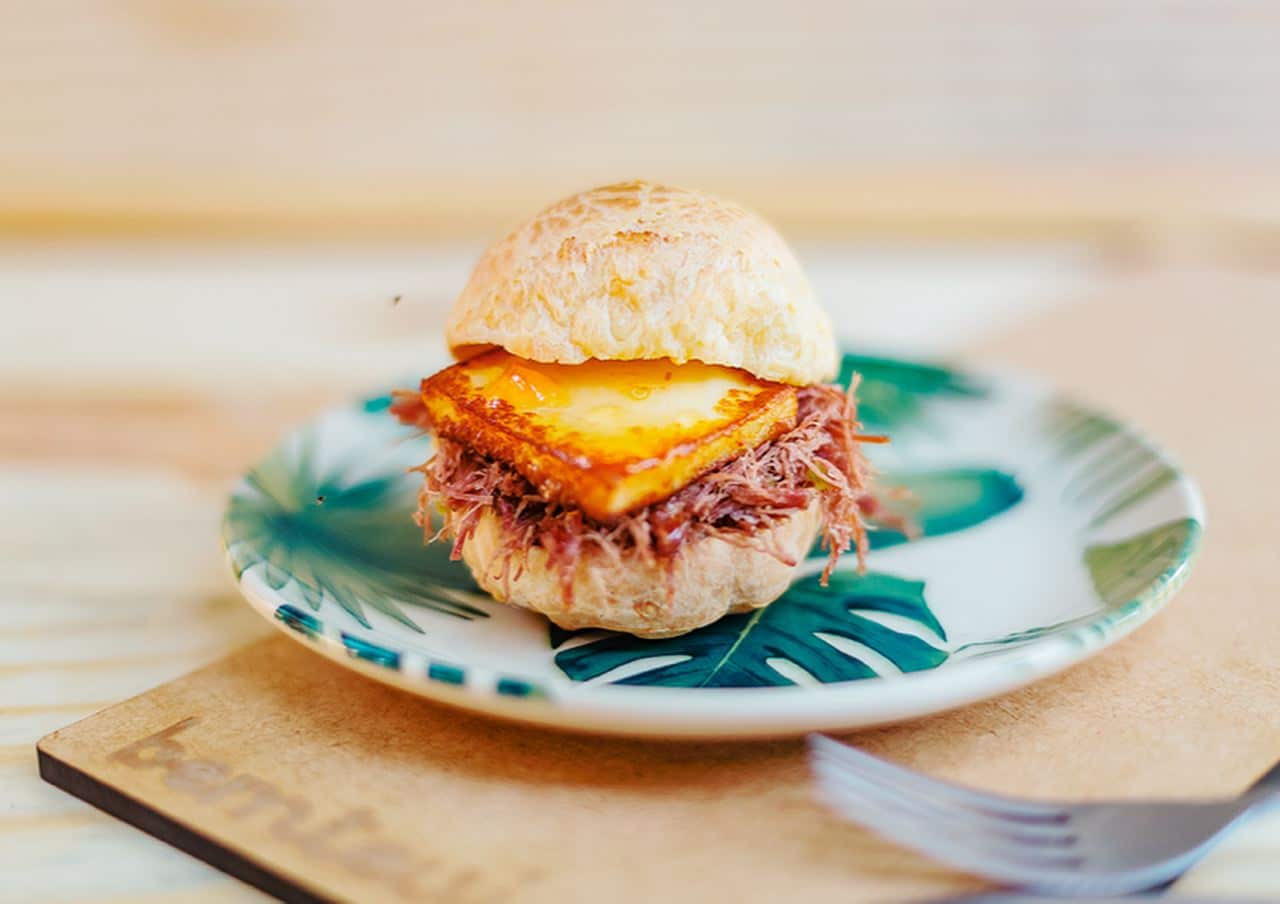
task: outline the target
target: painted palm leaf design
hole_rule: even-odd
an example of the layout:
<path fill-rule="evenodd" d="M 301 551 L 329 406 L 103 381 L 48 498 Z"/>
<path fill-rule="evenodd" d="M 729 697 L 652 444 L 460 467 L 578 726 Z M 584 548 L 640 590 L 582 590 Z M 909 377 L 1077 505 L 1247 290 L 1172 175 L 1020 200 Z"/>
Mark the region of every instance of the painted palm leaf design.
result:
<path fill-rule="evenodd" d="M 878 478 L 878 485 L 904 490 L 907 495 L 902 503 L 888 502 L 890 508 L 899 510 L 913 522 L 920 532 L 916 540 L 943 536 L 973 527 L 1007 511 L 1017 505 L 1023 498 L 1023 490 L 1013 476 L 998 470 L 985 468 L 955 468 L 942 470 L 887 473 Z M 870 532 L 870 545 L 873 550 L 895 546 L 907 541 L 907 537 L 898 530 L 880 529 Z M 823 557 L 827 553 L 816 547 L 810 557 Z"/>
<path fill-rule="evenodd" d="M 1099 597 L 1111 607 L 1124 606 L 1139 598 L 1146 589 L 1158 583 L 1170 581 L 1175 570 L 1183 567 L 1188 562 L 1201 531 L 1199 522 L 1188 517 L 1157 526 L 1138 535 L 1118 542 L 1092 545 L 1085 550 L 1084 559 Z"/>
<path fill-rule="evenodd" d="M 616 634 L 558 653 L 555 662 L 571 679 L 594 679 L 630 662 L 677 654 L 685 659 L 622 679 L 619 683 L 659 684 L 681 686 L 750 686 L 793 683 L 768 660 L 782 660 L 821 683 L 873 677 L 878 673 L 869 663 L 819 638 L 819 634 L 856 642 L 904 672 L 936 667 L 946 659 L 944 631 L 925 603 L 922 584 L 879 573 L 860 575 L 846 571 L 833 574 L 830 588 L 821 588 L 815 576 L 800 579 L 779 601 L 752 614 L 728 616 L 717 623 L 684 636 L 664 641 L 645 641 Z M 926 537 L 941 536 L 975 526 L 1012 508 L 1022 500 L 1023 490 L 1010 475 L 991 469 L 961 469 L 897 474 L 885 480 L 912 493 L 912 516 Z M 894 631 L 866 614 L 879 612 L 911 619 L 938 642 L 928 643 L 915 634 Z M 872 533 L 873 549 L 906 542 L 901 532 L 883 530 Z M 557 648 L 573 635 L 551 628 L 551 641 Z M 816 548 L 810 556 L 825 557 L 826 553 Z"/>
<path fill-rule="evenodd" d="M 829 683 L 877 676 L 873 662 L 882 657 L 902 672 L 934 668 L 947 658 L 945 631 L 926 606 L 923 583 L 877 573 L 838 572 L 827 589 L 819 586 L 816 575 L 799 580 L 777 603 L 752 613 L 728 616 L 711 625 L 679 637 L 648 642 L 623 634 L 586 634 L 586 642 L 560 650 L 554 662 L 570 678 L 581 681 L 602 677 L 621 667 L 638 665 L 643 669 L 615 681 L 619 684 L 682 687 L 749 687 L 786 685 L 804 681 Z M 560 633 L 559 642 L 578 636 Z"/>
<path fill-rule="evenodd" d="M 382 613 L 418 633 L 422 629 L 403 606 L 421 606 L 439 613 L 468 619 L 488 616 L 474 603 L 483 599 L 465 567 L 449 560 L 445 544 L 424 546 L 422 534 L 412 521 L 417 480 L 396 463 L 362 474 L 363 459 L 376 452 L 377 446 L 355 448 L 352 460 L 321 466 L 316 451 L 318 439 L 314 431 L 302 435 L 296 444 L 283 446 L 246 476 L 244 483 L 233 495 L 223 525 L 224 541 L 237 575 L 257 566 L 268 585 L 317 612 L 325 599 L 333 601 L 365 627 L 369 627 L 367 608 Z M 388 444 L 403 441 L 405 434 L 384 431 L 377 437 Z M 376 431 L 377 423 L 370 417 L 370 428 Z"/>
<path fill-rule="evenodd" d="M 914 422 L 920 416 L 925 400 L 936 397 L 981 399 L 987 396 L 987 388 L 972 377 L 942 367 L 871 356 L 845 354 L 837 381 L 846 387 L 855 372 L 863 378 L 858 391 L 859 418 L 868 430 L 892 432 Z"/>
<path fill-rule="evenodd" d="M 1185 576 L 1202 532 L 1202 525 L 1194 519 L 1184 518 L 1163 524 L 1132 537 L 1115 542 L 1091 545 L 1084 550 L 1084 561 L 1099 599 L 1105 606 L 1105 618 L 1091 612 L 1066 620 L 1011 634 L 1001 638 L 971 643 L 954 650 L 955 654 L 966 658 L 995 655 L 1006 649 L 1053 636 L 1066 636 L 1082 646 L 1103 639 L 1113 624 L 1145 605 L 1156 605 L 1177 587 Z"/>
<path fill-rule="evenodd" d="M 1060 402 L 1047 406 L 1042 427 L 1058 462 L 1076 470 L 1063 492 L 1063 501 L 1071 505 L 1092 507 L 1093 513 L 1088 526 L 1094 528 L 1103 527 L 1117 516 L 1163 490 L 1178 480 L 1179 470 L 1147 442 L 1112 419 L 1069 402 Z"/>

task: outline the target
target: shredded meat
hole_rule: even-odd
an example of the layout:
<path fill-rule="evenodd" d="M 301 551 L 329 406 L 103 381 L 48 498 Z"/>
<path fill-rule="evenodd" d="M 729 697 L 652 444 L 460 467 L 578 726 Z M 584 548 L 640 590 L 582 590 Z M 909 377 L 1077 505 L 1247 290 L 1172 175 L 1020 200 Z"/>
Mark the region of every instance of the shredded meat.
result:
<path fill-rule="evenodd" d="M 829 557 L 820 581 L 825 585 L 840 555 L 853 547 L 862 566 L 867 548 L 865 519 L 878 515 L 876 501 L 867 488 L 869 471 L 858 443 L 883 441 L 882 437 L 858 435 L 853 383 L 847 392 L 835 386 L 813 385 L 799 389 L 797 424 L 784 434 L 703 475 L 667 499 L 605 523 L 586 518 L 581 511 L 548 499 L 508 464 L 483 456 L 448 438 L 438 437 L 435 455 L 418 469 L 425 475 L 417 517 L 428 541 L 452 538 L 452 557 L 456 560 L 485 512 L 492 511 L 503 524 L 502 572 L 504 582 L 519 575 L 510 570 L 532 546 L 543 547 L 570 600 L 578 562 L 588 549 L 595 549 L 613 564 L 620 565 L 625 554 L 636 554 L 665 565 L 669 578 L 683 546 L 709 536 L 764 552 L 789 565 L 796 564 L 786 552 L 769 545 L 768 531 L 817 500 L 822 513 L 822 545 Z M 398 393 L 391 409 L 402 421 L 430 429 L 428 416 L 416 393 Z M 430 518 L 433 510 L 443 511 L 444 524 L 436 531 Z"/>

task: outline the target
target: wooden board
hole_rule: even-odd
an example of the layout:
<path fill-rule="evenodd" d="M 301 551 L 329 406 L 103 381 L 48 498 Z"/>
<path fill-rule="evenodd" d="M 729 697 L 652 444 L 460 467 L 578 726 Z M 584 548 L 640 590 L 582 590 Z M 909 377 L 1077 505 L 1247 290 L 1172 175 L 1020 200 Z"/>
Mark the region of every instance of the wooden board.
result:
<path fill-rule="evenodd" d="M 572 736 L 491 721 L 429 703 L 350 674 L 287 639 L 272 639 L 53 734 L 39 745 L 46 778 L 279 895 L 378 901 L 407 899 L 554 901 L 600 897 L 612 900 L 903 900 L 972 890 L 977 884 L 837 821 L 813 801 L 801 743 L 658 743 Z M 1034 368 L 1071 390 L 1131 418 L 1166 441 L 1203 484 L 1209 507 L 1208 542 L 1188 587 L 1155 621 L 1094 660 L 1019 692 L 950 714 L 858 735 L 859 746 L 936 775 L 1005 792 L 1074 798 L 1225 795 L 1242 789 L 1280 755 L 1280 666 L 1280 583 L 1272 534 L 1280 493 L 1274 478 L 1280 432 L 1267 414 L 1280 394 L 1280 372 L 1274 361 L 1280 317 L 1271 280 L 1180 272 L 1120 286 L 1109 296 L 1059 311 L 986 346 L 974 360 Z M 1274 848 L 1259 847 L 1251 892 L 1273 898 L 1277 885 Z M 1250 866 L 1236 859 L 1229 873 L 1242 876 Z"/>
<path fill-rule="evenodd" d="M 926 893 L 977 884 L 953 876 L 838 823 L 811 800 L 799 741 L 742 745 L 638 742 L 573 736 L 497 723 L 423 701 L 346 672 L 285 639 L 271 637 L 207 667 L 48 736 L 39 744 L 40 772 L 48 780 L 171 844 L 286 900 L 560 901 L 586 897 L 589 888 L 614 900 L 748 899 L 764 887 L 793 886 L 818 899 L 847 900 L 849 888 Z M 870 854 L 885 876 L 856 879 Z"/>
<path fill-rule="evenodd" d="M 234 847 L 221 844 L 138 798 L 57 757 L 41 746 L 37 752 L 40 775 L 43 779 L 106 812 L 284 901 L 315 902 L 331 900 L 310 892 L 269 867 L 260 864 Z M 140 765 L 136 751 L 153 752 L 199 719 L 194 717 L 179 722 L 141 742 L 114 752 L 114 758 L 137 769 Z"/>

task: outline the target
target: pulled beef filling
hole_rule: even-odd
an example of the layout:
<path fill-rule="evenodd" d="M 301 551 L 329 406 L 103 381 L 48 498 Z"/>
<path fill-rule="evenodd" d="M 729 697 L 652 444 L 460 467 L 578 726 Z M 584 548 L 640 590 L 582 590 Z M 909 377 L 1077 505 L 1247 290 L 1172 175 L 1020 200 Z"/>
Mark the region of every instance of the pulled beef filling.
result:
<path fill-rule="evenodd" d="M 868 467 L 859 449 L 854 385 L 846 392 L 835 386 L 813 385 L 799 389 L 797 424 L 784 434 L 701 476 L 667 499 L 603 524 L 585 517 L 581 511 L 548 499 L 509 465 L 480 454 L 455 441 L 439 436 L 435 455 L 419 468 L 425 476 L 417 517 L 429 541 L 448 536 L 453 541 L 452 558 L 457 559 L 485 512 L 492 511 L 503 525 L 503 576 L 510 577 L 531 547 L 542 547 L 570 599 L 579 559 L 590 550 L 598 551 L 608 564 L 621 565 L 625 554 L 666 565 L 669 577 L 683 546 L 709 536 L 767 553 L 788 565 L 796 564 L 787 553 L 769 544 L 769 531 L 817 500 L 822 514 L 822 546 L 830 555 L 821 579 L 824 586 L 841 553 L 855 548 L 861 565 L 867 546 L 864 518 L 876 515 L 876 504 L 868 489 Z M 416 394 L 404 393 L 392 408 L 403 422 L 431 428 Z M 431 511 L 444 511 L 444 526 L 433 530 Z"/>

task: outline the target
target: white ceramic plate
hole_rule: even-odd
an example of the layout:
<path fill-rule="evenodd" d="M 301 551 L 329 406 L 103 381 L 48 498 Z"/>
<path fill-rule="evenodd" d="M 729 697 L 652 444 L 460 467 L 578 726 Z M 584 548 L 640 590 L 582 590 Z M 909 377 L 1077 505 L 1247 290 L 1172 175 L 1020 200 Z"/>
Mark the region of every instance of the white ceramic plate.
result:
<path fill-rule="evenodd" d="M 224 522 L 224 544 L 242 591 L 254 608 L 295 639 L 337 662 L 424 696 L 490 714 L 572 729 L 649 736 L 751 737 L 854 728 L 917 717 L 1003 693 L 1081 661 L 1150 618 L 1185 579 L 1201 537 L 1204 512 L 1196 486 L 1161 451 L 1131 428 L 1078 405 L 1025 378 L 971 374 L 919 363 L 848 355 L 842 377 L 861 372 L 860 411 L 867 430 L 890 433 L 893 444 L 869 449 L 885 484 L 909 487 L 919 502 L 924 538 L 908 543 L 897 533 L 876 532 L 867 575 L 847 556 L 826 590 L 817 585 L 823 558 L 812 556 L 784 597 L 760 612 L 727 618 L 683 637 L 651 642 L 603 632 L 565 633 L 539 616 L 497 604 L 477 589 L 463 565 L 448 561 L 446 544 L 424 545 L 413 520 L 419 475 L 406 472 L 429 455 L 430 441 L 394 421 L 385 393 L 330 412 L 298 428 L 234 490 Z"/>

